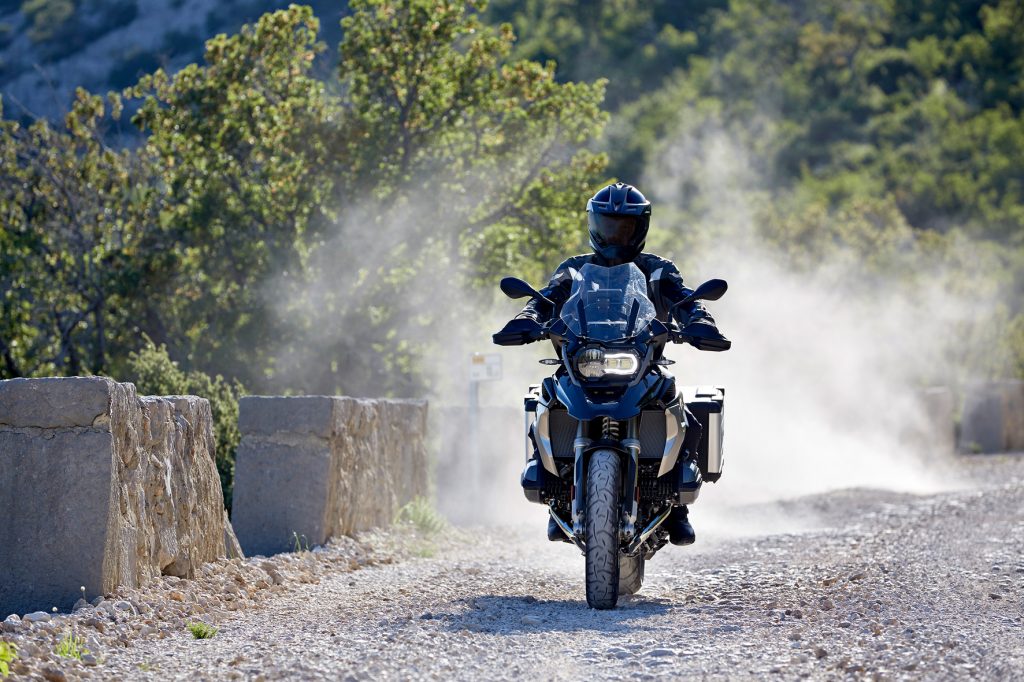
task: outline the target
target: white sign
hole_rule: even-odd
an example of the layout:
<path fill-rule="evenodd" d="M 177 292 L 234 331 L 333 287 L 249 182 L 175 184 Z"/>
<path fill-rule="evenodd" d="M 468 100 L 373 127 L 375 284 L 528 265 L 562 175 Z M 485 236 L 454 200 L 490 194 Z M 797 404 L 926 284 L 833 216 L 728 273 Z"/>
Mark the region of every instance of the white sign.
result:
<path fill-rule="evenodd" d="M 473 353 L 470 358 L 470 364 L 469 379 L 474 382 L 502 380 L 502 358 L 500 354 L 491 354 Z"/>

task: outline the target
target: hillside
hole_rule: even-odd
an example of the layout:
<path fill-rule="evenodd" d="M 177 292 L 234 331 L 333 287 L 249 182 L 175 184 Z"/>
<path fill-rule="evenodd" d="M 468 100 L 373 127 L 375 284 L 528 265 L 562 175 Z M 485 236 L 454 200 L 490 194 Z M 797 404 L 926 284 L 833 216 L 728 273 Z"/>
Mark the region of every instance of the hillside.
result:
<path fill-rule="evenodd" d="M 648 248 L 675 260 L 692 279 L 708 265 L 752 272 L 742 257 L 762 256 L 801 287 L 832 291 L 874 316 L 878 299 L 904 301 L 914 311 L 929 290 L 950 298 L 937 307 L 964 313 L 933 336 L 950 339 L 921 381 L 957 384 L 977 376 L 1024 375 L 1024 6 L 1016 0 L 702 1 L 518 0 L 354 0 L 262 14 L 285 3 L 193 0 L 1 0 L 0 87 L 6 136 L 0 138 L 0 210 L 9 221 L 0 227 L 0 280 L 12 295 L 0 303 L 2 376 L 123 371 L 143 332 L 188 371 L 196 370 L 270 390 L 416 394 L 432 384 L 426 360 L 447 329 L 428 285 L 444 269 L 448 297 L 471 301 L 477 313 L 458 320 L 476 349 L 487 341 L 495 279 L 512 271 L 540 282 L 565 255 L 586 247 L 583 210 L 587 196 L 610 177 L 638 183 L 656 204 Z M 76 85 L 96 94 L 132 85 L 140 83 L 123 101 L 79 100 L 68 131 L 61 126 Z M 112 155 L 111 129 L 129 133 L 132 144 Z M 26 128 L 27 111 L 58 124 Z M 339 18 L 363 33 L 342 39 Z M 206 56 L 200 54 L 204 39 L 223 32 Z M 169 76 L 146 77 L 163 64 Z"/>
<path fill-rule="evenodd" d="M 287 6 L 288 0 L 3 0 L 0 4 L 0 89 L 8 116 L 46 117 L 57 121 L 67 112 L 76 86 L 100 93 L 133 85 L 139 76 L 161 67 L 173 72 L 202 58 L 204 40 L 220 33 L 234 33 L 245 23 L 250 23 L 266 12 Z M 322 36 L 336 43 L 340 33 L 338 26 L 344 4 L 327 0 L 311 2 L 322 22 Z"/>

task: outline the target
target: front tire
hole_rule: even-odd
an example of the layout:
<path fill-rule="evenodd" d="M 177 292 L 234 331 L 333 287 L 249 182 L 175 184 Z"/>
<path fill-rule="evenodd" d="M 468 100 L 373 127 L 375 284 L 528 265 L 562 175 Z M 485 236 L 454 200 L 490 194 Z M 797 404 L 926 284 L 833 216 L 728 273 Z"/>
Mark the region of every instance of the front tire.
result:
<path fill-rule="evenodd" d="M 632 595 L 638 592 L 641 588 L 643 583 L 645 566 L 645 559 L 643 554 L 638 554 L 632 557 L 620 554 L 619 559 L 619 572 L 618 591 L 619 595 Z"/>
<path fill-rule="evenodd" d="M 597 609 L 610 609 L 616 606 L 619 590 L 619 531 L 621 472 L 621 464 L 618 454 L 609 450 L 598 450 L 591 455 L 588 467 L 586 510 L 586 553 L 585 557 L 586 571 L 586 595 L 588 606 Z"/>

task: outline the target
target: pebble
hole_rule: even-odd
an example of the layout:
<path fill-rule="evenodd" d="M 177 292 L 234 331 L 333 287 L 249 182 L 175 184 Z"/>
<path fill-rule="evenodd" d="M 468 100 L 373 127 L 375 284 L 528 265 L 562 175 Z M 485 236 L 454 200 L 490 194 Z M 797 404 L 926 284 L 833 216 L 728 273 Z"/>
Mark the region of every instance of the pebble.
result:
<path fill-rule="evenodd" d="M 29 623 L 34 623 L 49 622 L 51 619 L 51 615 L 43 611 L 37 611 L 25 615 L 22 620 Z"/>
<path fill-rule="evenodd" d="M 52 667 L 44 667 L 41 671 L 43 678 L 49 682 L 63 682 L 67 679 L 65 673 L 59 669 Z"/>
<path fill-rule="evenodd" d="M 92 617 L 85 620 L 84 625 L 97 629 L 100 633 L 104 633 L 106 626 L 104 621 L 98 618 Z"/>
<path fill-rule="evenodd" d="M 5 632 L 16 632 L 22 627 L 22 619 L 16 614 L 11 614 L 3 621 L 2 628 Z"/>
<path fill-rule="evenodd" d="M 137 611 L 135 607 L 129 602 L 125 600 L 120 600 L 113 604 L 115 609 L 121 611 L 130 612 L 137 615 Z"/>

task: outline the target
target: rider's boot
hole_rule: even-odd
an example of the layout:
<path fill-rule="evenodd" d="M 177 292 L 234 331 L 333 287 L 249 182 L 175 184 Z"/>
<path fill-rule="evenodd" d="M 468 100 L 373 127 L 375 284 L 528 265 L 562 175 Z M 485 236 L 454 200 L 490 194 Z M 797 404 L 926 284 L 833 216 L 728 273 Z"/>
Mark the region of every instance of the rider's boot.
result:
<path fill-rule="evenodd" d="M 666 523 L 669 533 L 670 542 L 674 545 L 683 546 L 693 544 L 696 538 L 694 530 L 688 519 L 688 510 L 686 506 L 673 507 L 673 509 Z"/>
<path fill-rule="evenodd" d="M 569 538 L 568 538 L 553 518 L 549 516 L 547 530 L 547 535 L 549 540 L 555 542 L 561 541 L 564 542 L 570 542 Z"/>

